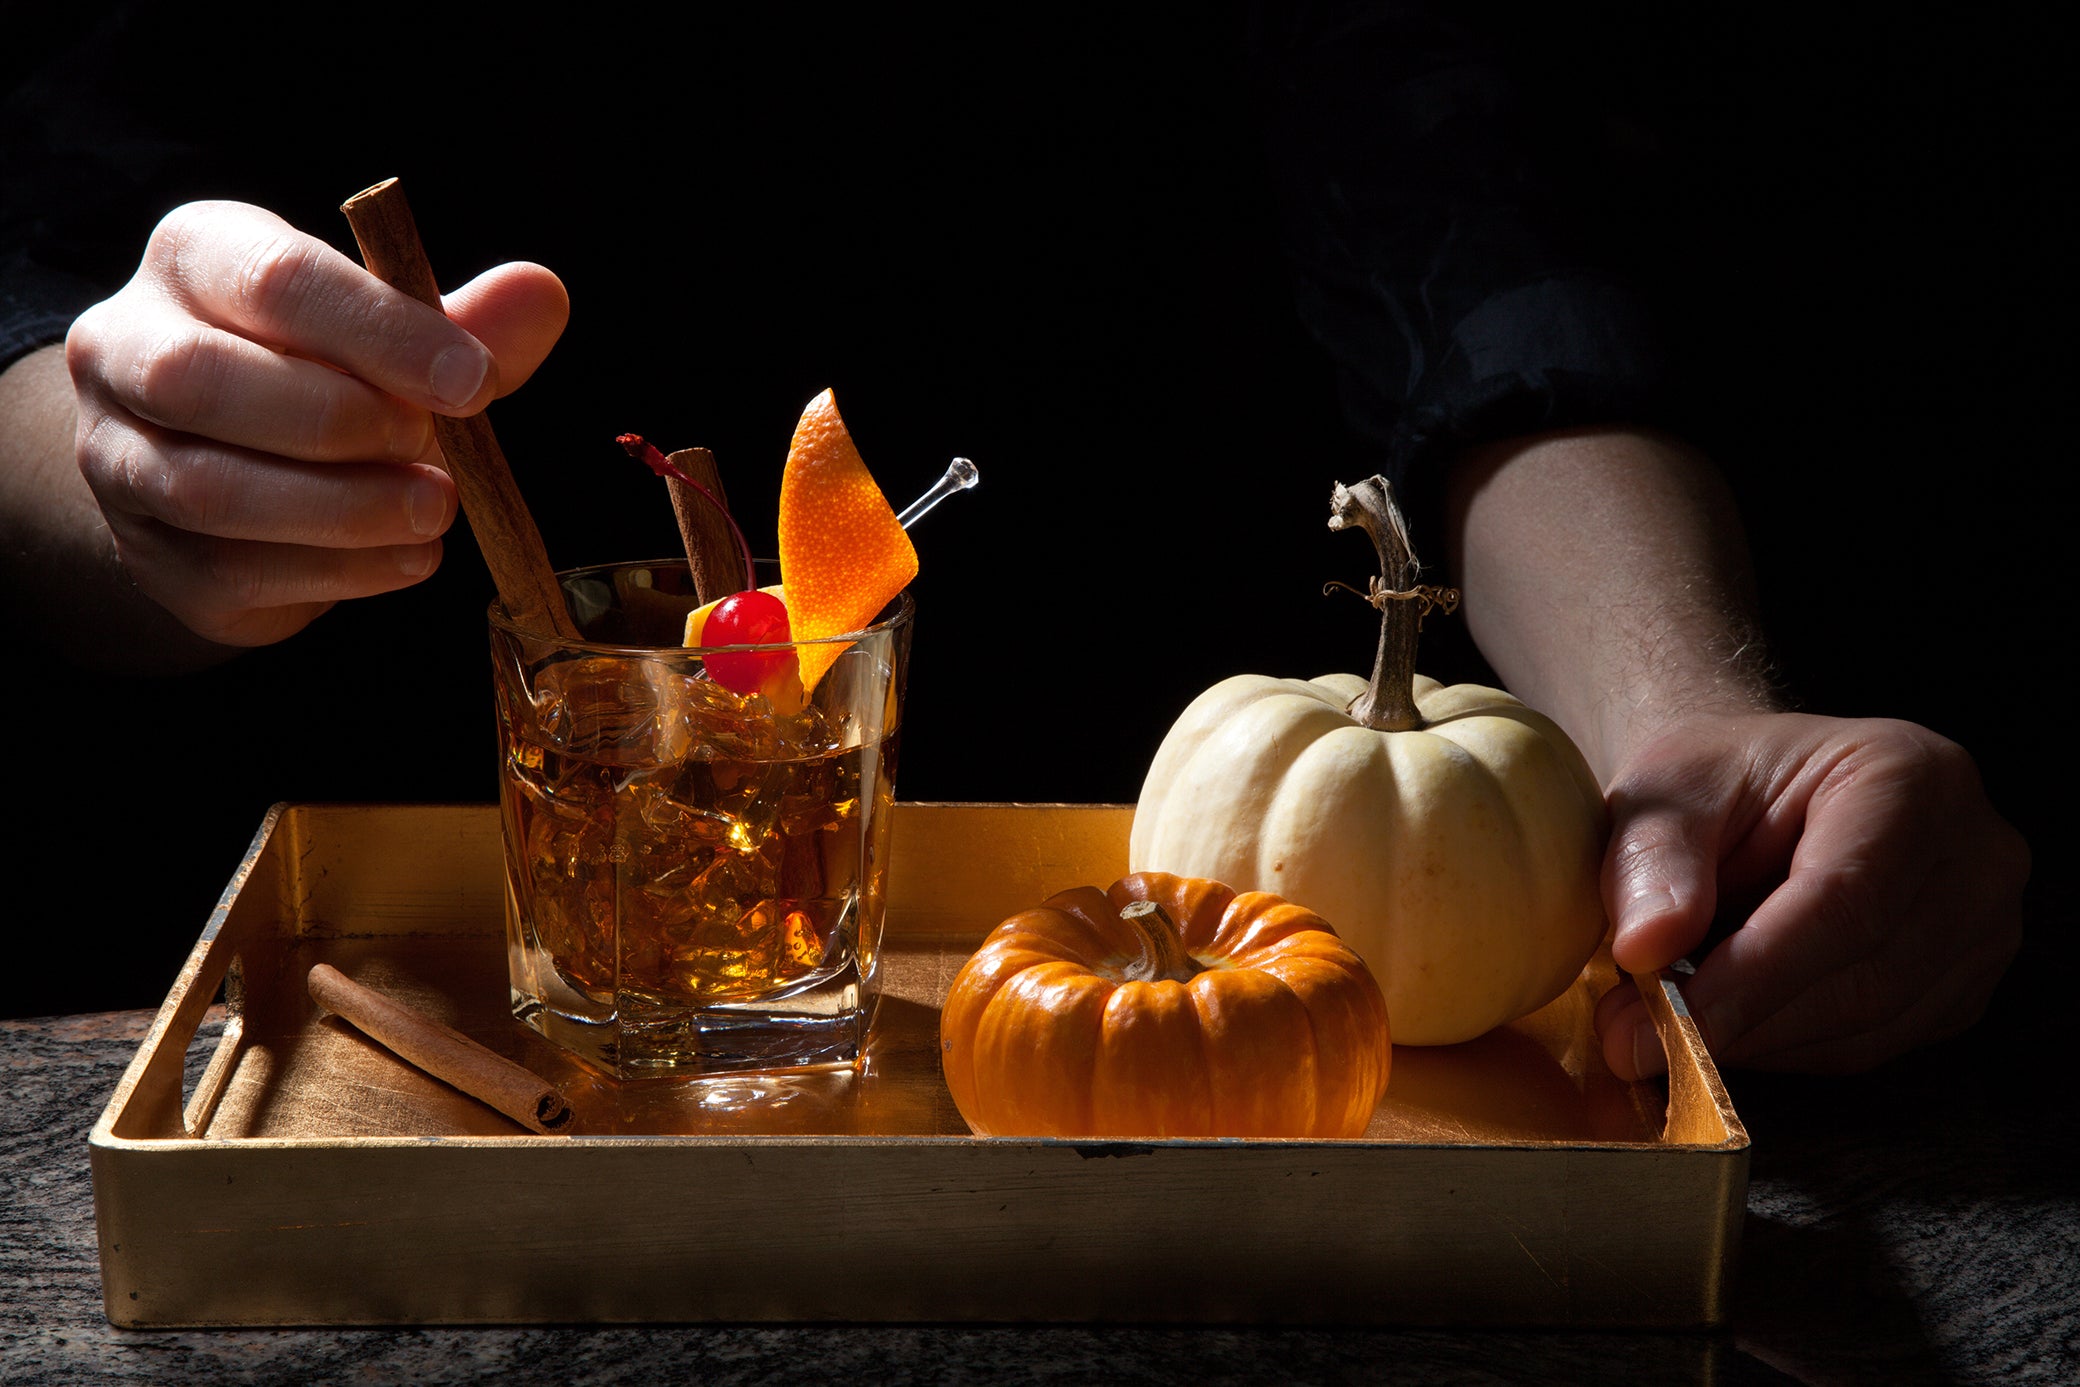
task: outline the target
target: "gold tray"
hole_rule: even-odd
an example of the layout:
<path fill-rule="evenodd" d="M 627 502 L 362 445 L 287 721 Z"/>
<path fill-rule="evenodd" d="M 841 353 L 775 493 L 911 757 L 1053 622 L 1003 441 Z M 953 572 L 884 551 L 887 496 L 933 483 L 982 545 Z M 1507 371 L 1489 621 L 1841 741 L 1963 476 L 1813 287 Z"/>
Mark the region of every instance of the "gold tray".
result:
<path fill-rule="evenodd" d="M 1590 1027 L 1595 998 L 1617 979 L 1606 955 L 1551 1007 L 1475 1042 L 1436 1051 L 1397 1047 L 1387 1097 L 1362 1140 L 1089 1142 L 972 1138 L 947 1095 L 937 1063 L 937 1009 L 955 969 L 996 922 L 1068 885 L 1107 883 L 1123 872 L 1130 806 L 902 804 L 897 807 L 884 957 L 888 981 L 864 1071 L 770 1079 L 616 1082 L 594 1077 L 507 1014 L 498 813 L 491 805 L 278 805 L 269 813 L 89 1140 L 106 1310 L 117 1326 L 748 1320 L 1274 1322 L 1686 1327 L 1721 1323 L 1745 1202 L 1748 1138 L 1672 986 L 1642 979 L 1672 1061 L 1668 1084 L 1622 1084 L 1604 1067 Z M 577 1113 L 574 1136 L 541 1137 L 400 1062 L 309 1002 L 303 978 L 320 961 L 409 1001 L 564 1086 Z"/>

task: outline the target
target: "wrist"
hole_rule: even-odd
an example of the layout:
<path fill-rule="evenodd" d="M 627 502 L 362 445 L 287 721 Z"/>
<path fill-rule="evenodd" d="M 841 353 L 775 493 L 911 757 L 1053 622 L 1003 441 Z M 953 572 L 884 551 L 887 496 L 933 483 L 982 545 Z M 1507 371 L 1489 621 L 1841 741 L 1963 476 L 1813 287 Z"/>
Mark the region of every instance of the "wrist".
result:
<path fill-rule="evenodd" d="M 1724 622 L 1644 623 L 1642 629 L 1625 630 L 1621 623 L 1612 644 L 1630 655 L 1607 663 L 1584 751 L 1606 784 L 1613 771 L 1676 724 L 1698 717 L 1735 717 L 1784 711 L 1788 708 L 1758 628 L 1736 615 Z"/>

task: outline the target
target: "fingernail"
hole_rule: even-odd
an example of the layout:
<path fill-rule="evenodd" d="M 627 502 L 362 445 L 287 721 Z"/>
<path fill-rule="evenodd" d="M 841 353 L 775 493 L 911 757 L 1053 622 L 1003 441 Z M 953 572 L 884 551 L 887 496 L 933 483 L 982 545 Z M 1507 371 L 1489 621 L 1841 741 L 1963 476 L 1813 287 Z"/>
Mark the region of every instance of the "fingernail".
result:
<path fill-rule="evenodd" d="M 457 345 L 443 350 L 435 359 L 431 373 L 430 386 L 435 398 L 445 406 L 458 409 L 467 406 L 480 390 L 490 370 L 489 356 L 482 348 L 470 345 Z"/>
<path fill-rule="evenodd" d="M 437 543 L 413 546 L 401 546 L 395 550 L 397 568 L 402 575 L 413 578 L 423 578 L 432 572 L 439 562 L 442 547 Z"/>
<path fill-rule="evenodd" d="M 447 498 L 444 489 L 430 477 L 419 475 L 409 480 L 406 493 L 408 521 L 413 534 L 429 538 L 441 534 L 447 526 L 448 520 Z"/>

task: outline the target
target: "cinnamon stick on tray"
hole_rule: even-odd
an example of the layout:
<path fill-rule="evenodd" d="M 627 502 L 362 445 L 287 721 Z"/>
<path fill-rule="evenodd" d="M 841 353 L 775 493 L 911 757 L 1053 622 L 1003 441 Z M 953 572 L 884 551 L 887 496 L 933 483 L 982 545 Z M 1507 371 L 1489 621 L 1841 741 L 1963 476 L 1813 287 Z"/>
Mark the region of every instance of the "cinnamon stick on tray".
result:
<path fill-rule="evenodd" d="M 309 971 L 307 985 L 313 1000 L 414 1066 L 485 1103 L 539 1134 L 554 1135 L 569 1125 L 574 1114 L 558 1089 L 523 1067 L 420 1012 L 346 977 L 328 964 L 316 964 Z"/>
<path fill-rule="evenodd" d="M 508 616 L 525 625 L 573 640 L 578 636 L 536 525 L 520 493 L 488 420 L 481 414 L 461 419 L 435 414 L 435 433 L 460 493 L 461 511 L 477 540 Z M 342 206 L 368 269 L 387 284 L 440 311 L 442 307 L 438 286 L 398 180 L 388 179 L 352 196 Z"/>

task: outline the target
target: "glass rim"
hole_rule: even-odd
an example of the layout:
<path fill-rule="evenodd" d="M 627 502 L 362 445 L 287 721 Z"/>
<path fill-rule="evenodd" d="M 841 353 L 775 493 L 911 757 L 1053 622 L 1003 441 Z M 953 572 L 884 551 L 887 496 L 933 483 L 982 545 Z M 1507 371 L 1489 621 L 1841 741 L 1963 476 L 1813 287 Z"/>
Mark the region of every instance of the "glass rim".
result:
<path fill-rule="evenodd" d="M 657 657 L 669 654 L 699 655 L 711 652 L 763 652 L 792 650 L 796 647 L 855 643 L 907 626 L 914 616 L 915 604 L 907 586 L 892 599 L 893 614 L 859 630 L 806 639 L 754 644 L 684 646 L 633 645 L 566 637 L 526 625 L 507 615 L 502 597 L 494 597 L 487 606 L 487 617 L 493 628 L 530 641 L 551 643 L 560 649 L 596 653 Z M 555 571 L 560 589 L 569 578 L 646 568 L 661 568 L 691 571 L 686 558 L 609 562 Z"/>

